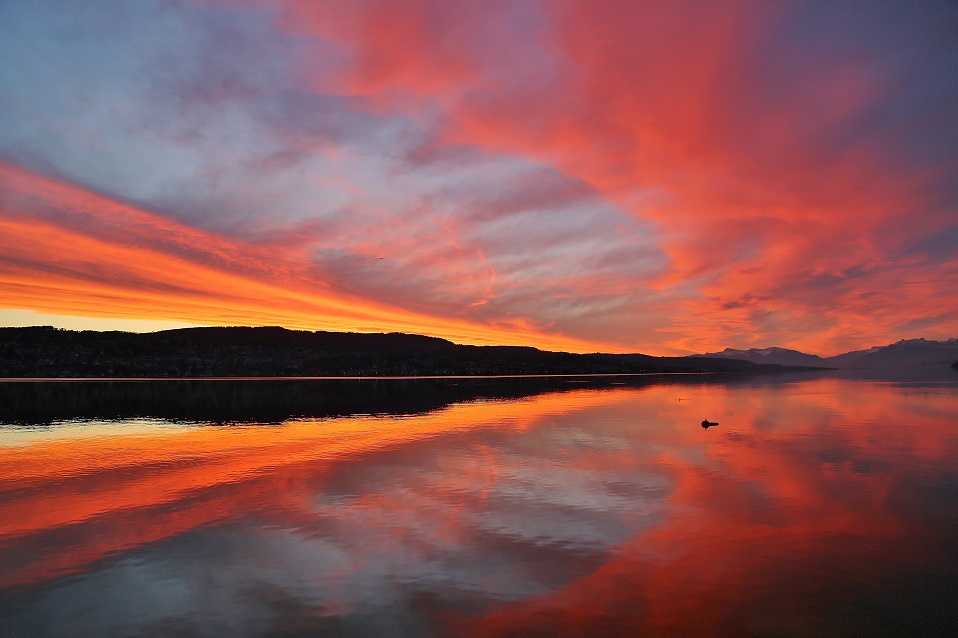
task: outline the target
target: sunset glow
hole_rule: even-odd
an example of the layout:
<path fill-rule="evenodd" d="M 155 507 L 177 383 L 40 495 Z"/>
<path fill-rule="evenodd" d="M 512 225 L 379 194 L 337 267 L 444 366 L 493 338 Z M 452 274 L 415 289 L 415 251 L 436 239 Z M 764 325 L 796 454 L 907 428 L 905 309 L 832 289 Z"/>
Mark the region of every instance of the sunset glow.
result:
<path fill-rule="evenodd" d="M 22 325 L 26 311 L 63 326 L 79 318 L 103 329 L 140 325 L 279 325 L 297 329 L 419 333 L 463 343 L 530 345 L 549 350 L 687 354 L 734 348 L 783 346 L 826 356 L 909 338 L 947 339 L 958 336 L 958 9 L 953 3 L 718 2 L 492 1 L 146 0 L 43 1 L 0 4 L 0 325 Z"/>

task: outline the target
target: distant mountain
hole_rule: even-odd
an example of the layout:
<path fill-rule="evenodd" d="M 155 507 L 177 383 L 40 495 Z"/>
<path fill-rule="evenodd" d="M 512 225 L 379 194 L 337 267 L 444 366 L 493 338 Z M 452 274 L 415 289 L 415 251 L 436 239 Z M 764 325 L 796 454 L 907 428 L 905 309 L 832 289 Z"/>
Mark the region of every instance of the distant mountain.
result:
<path fill-rule="evenodd" d="M 755 363 L 836 368 L 842 369 L 865 368 L 886 368 L 914 366 L 947 365 L 958 357 L 958 339 L 951 339 L 944 341 L 931 341 L 919 338 L 900 341 L 886 346 L 878 346 L 864 350 L 850 352 L 830 357 L 821 357 L 794 350 L 774 347 L 759 349 L 739 350 L 728 348 L 721 352 L 709 353 L 700 356 L 708 358 L 738 359 Z"/>
<path fill-rule="evenodd" d="M 46 327 L 0 328 L 0 377 L 36 377 L 47 378 L 106 377 L 147 378 L 151 377 L 396 376 L 579 374 L 686 372 L 772 372 L 790 369 L 779 365 L 763 365 L 741 360 L 686 357 L 656 357 L 639 354 L 579 354 L 545 351 L 523 346 L 462 346 L 443 339 L 398 333 L 378 334 L 297 331 L 276 327 L 222 327 L 190 328 L 147 333 L 72 331 Z"/>
<path fill-rule="evenodd" d="M 824 367 L 833 367 L 824 358 L 794 350 L 776 347 L 768 347 L 770 348 L 742 350 L 727 348 L 721 352 L 709 353 L 700 356 L 712 358 L 738 359 L 763 364 L 773 364 L 793 366 Z"/>
<path fill-rule="evenodd" d="M 851 352 L 835 356 L 828 359 L 836 368 L 880 368 L 925 365 L 947 365 L 958 357 L 958 339 L 950 339 L 946 341 L 931 341 L 920 338 L 917 339 L 902 340 L 890 345 Z"/>

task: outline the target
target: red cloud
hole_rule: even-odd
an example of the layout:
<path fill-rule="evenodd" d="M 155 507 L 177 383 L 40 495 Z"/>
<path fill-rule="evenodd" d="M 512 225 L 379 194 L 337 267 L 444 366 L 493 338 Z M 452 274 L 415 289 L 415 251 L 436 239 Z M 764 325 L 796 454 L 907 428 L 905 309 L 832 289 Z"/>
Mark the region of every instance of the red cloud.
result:
<path fill-rule="evenodd" d="M 436 145 L 465 143 L 546 163 L 594 188 L 602 197 L 657 225 L 670 267 L 657 282 L 635 282 L 672 297 L 658 302 L 669 317 L 661 328 L 671 349 L 699 350 L 708 346 L 775 342 L 828 353 L 900 338 L 915 317 L 925 317 L 928 334 L 946 338 L 957 320 L 947 301 L 958 293 L 955 256 L 933 264 L 909 248 L 954 225 L 954 209 L 938 194 L 954 173 L 933 160 L 942 154 L 932 141 L 946 112 L 929 99 L 921 120 L 912 121 L 902 114 L 920 99 L 901 64 L 909 46 L 934 47 L 944 41 L 893 41 L 854 12 L 813 20 L 798 5 L 739 2 L 714 4 L 587 2 L 522 5 L 531 14 L 522 39 L 514 3 L 389 3 L 339 4 L 289 2 L 282 22 L 288 29 L 342 42 L 354 53 L 354 65 L 339 78 L 339 90 L 364 94 L 387 108 L 413 110 L 443 105 L 445 125 Z M 730 302 L 743 297 L 758 301 L 748 309 Z M 841 24 L 854 30 L 844 37 Z"/>

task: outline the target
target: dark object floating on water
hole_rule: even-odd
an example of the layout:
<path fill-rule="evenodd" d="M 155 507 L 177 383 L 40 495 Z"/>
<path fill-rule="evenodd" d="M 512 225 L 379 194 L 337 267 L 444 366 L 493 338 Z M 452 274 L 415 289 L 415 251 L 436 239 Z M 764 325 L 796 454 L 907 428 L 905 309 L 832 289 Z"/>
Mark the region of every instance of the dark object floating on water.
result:
<path fill-rule="evenodd" d="M 711 422 L 706 419 L 702 421 L 701 426 L 706 429 L 710 427 L 719 425 L 719 423 L 717 422 Z"/>

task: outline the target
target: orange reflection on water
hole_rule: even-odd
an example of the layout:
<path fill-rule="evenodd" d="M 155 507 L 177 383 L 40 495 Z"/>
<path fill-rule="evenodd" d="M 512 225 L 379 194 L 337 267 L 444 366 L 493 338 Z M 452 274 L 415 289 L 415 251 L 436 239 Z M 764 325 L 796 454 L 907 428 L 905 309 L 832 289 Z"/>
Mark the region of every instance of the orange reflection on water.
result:
<path fill-rule="evenodd" d="M 176 564 L 180 553 L 241 592 L 229 608 L 238 619 L 254 604 L 273 610 L 276 590 L 310 610 L 304 626 L 275 625 L 272 631 L 318 631 L 321 618 L 350 619 L 372 613 L 413 615 L 432 631 L 457 635 L 883 635 L 909 625 L 894 625 L 888 618 L 926 605 L 919 628 L 936 629 L 948 622 L 938 602 L 958 569 L 951 557 L 957 525 L 958 395 L 954 386 L 914 387 L 824 378 L 800 383 L 705 383 L 543 394 L 530 399 L 457 404 L 435 413 L 398 418 L 369 416 L 289 422 L 279 426 L 188 426 L 25 443 L 0 449 L 0 542 L 5 553 L 2 586 L 26 588 L 70 573 L 110 583 L 120 554 Z M 224 557 L 209 553 L 210 539 L 225 538 L 242 550 Z M 706 430 L 698 425 L 704 417 L 721 423 Z M 275 592 L 251 601 L 246 591 Z"/>
<path fill-rule="evenodd" d="M 279 426 L 196 426 L 125 435 L 121 424 L 109 435 L 46 441 L 0 448 L 0 485 L 6 486 L 6 494 L 0 494 L 0 543 L 42 536 L 69 528 L 72 535 L 84 535 L 79 527 L 122 516 L 123 528 L 112 527 L 108 539 L 95 535 L 63 553 L 54 552 L 20 570 L 7 570 L 0 574 L 0 587 L 39 581 L 67 571 L 74 571 L 106 555 L 170 536 L 262 506 L 265 497 L 275 509 L 292 491 L 281 482 L 322 475 L 331 462 L 350 459 L 360 463 L 362 454 L 468 428 L 495 427 L 516 431 L 531 427 L 550 415 L 562 414 L 609 401 L 609 396 L 587 392 L 542 395 L 533 400 L 463 403 L 435 413 L 403 417 L 363 417 L 292 421 Z"/>

